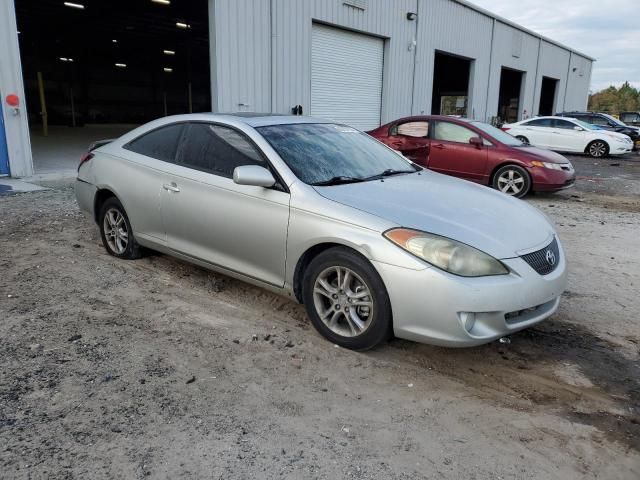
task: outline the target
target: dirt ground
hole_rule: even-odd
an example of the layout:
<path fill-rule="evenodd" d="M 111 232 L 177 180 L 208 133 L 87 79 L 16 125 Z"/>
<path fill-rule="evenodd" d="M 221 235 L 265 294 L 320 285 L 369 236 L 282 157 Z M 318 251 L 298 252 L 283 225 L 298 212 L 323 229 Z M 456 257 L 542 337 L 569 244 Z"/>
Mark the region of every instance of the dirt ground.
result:
<path fill-rule="evenodd" d="M 251 286 L 158 254 L 128 263 L 108 256 L 100 244 L 97 227 L 78 210 L 69 181 L 50 184 L 47 191 L 0 197 L 0 478 L 200 478 L 223 479 L 265 478 L 500 479 L 640 479 L 640 221 L 640 159 L 623 160 L 624 165 L 598 170 L 589 159 L 574 159 L 580 177 L 576 189 L 527 199 L 554 220 L 570 260 L 569 285 L 558 314 L 536 327 L 510 337 L 511 342 L 460 350 L 445 349 L 396 340 L 372 352 L 357 353 L 334 347 L 312 329 L 301 306 Z"/>

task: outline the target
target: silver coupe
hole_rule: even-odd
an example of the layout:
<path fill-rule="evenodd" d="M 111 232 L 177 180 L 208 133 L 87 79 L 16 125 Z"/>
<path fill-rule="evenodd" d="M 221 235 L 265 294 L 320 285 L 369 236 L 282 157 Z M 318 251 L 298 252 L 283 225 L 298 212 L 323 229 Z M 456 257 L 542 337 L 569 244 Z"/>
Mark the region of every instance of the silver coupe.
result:
<path fill-rule="evenodd" d="M 424 170 L 364 133 L 350 127 L 325 120 L 298 116 L 191 114 L 161 118 L 138 128 L 115 140 L 97 143 L 81 160 L 76 185 L 77 203 L 97 221 L 107 253 L 122 259 L 137 259 L 147 247 L 286 295 L 304 305 L 315 328 L 331 342 L 352 349 L 370 349 L 391 336 L 444 346 L 471 346 L 485 343 L 538 323 L 556 312 L 566 283 L 566 259 L 557 233 L 543 214 L 525 202 L 473 183 Z"/>

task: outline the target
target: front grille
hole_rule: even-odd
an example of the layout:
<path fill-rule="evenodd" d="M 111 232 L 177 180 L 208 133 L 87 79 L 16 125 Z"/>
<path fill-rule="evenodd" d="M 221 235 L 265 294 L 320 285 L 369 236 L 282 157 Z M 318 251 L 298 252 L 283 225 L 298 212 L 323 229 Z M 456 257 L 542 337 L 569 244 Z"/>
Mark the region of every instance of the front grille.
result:
<path fill-rule="evenodd" d="M 531 266 L 535 271 L 541 275 L 546 275 L 554 271 L 560 261 L 560 257 L 558 244 L 556 238 L 554 237 L 553 241 L 547 246 L 540 250 L 521 256 L 521 258 Z"/>

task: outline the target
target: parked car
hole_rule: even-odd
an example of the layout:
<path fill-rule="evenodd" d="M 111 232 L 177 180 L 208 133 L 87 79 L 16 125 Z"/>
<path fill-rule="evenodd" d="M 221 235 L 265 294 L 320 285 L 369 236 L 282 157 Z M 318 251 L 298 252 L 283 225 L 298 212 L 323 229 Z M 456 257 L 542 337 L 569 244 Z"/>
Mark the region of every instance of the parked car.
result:
<path fill-rule="evenodd" d="M 575 170 L 566 158 L 556 153 L 527 145 L 497 128 L 482 122 L 444 116 L 418 116 L 400 119 L 382 126 L 368 133 L 423 167 L 442 173 L 490 186 L 515 197 L 522 197 L 531 191 L 555 191 L 573 186 L 575 179 Z"/>
<path fill-rule="evenodd" d="M 619 119 L 605 113 L 589 112 L 565 112 L 556 114 L 557 116 L 574 118 L 598 127 L 604 130 L 611 131 L 627 135 L 630 137 L 634 145 L 634 149 L 640 148 L 640 128 L 627 125 Z"/>
<path fill-rule="evenodd" d="M 631 126 L 640 127 L 640 112 L 633 112 L 629 111 L 627 112 L 621 112 L 619 116 L 620 120 L 627 125 Z"/>
<path fill-rule="evenodd" d="M 485 343 L 540 322 L 557 310 L 567 277 L 565 255 L 555 230 L 542 213 L 523 202 L 484 187 L 425 170 L 365 134 L 347 126 L 301 116 L 239 116 L 193 114 L 161 118 L 89 152 L 79 166 L 75 188 L 78 205 L 96 220 L 107 253 L 121 259 L 139 258 L 144 246 L 281 293 L 303 303 L 315 328 L 330 341 L 346 348 L 365 349 L 378 345 L 392 333 L 401 338 L 447 346 L 469 346 Z"/>
<path fill-rule="evenodd" d="M 595 158 L 604 157 L 608 155 L 621 155 L 632 151 L 633 144 L 629 136 L 614 132 L 610 132 L 573 118 L 548 116 L 524 120 L 519 122 L 503 125 L 502 129 L 525 143 L 562 152 L 585 153 Z"/>

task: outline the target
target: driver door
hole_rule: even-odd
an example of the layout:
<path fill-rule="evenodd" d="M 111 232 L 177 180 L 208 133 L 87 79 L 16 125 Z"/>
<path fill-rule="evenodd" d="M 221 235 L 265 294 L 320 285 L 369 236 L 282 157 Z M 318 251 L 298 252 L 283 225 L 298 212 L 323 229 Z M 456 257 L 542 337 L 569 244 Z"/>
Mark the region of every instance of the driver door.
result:
<path fill-rule="evenodd" d="M 243 165 L 258 165 L 271 169 L 267 159 L 254 143 L 241 132 L 229 127 L 202 122 L 194 122 L 188 125 L 179 151 L 177 164 L 168 166 L 164 180 L 161 204 L 164 225 L 169 248 L 185 255 L 276 286 L 283 286 L 285 277 L 285 261 L 290 195 L 282 185 L 269 188 L 236 184 L 232 178 L 235 167 Z"/>

